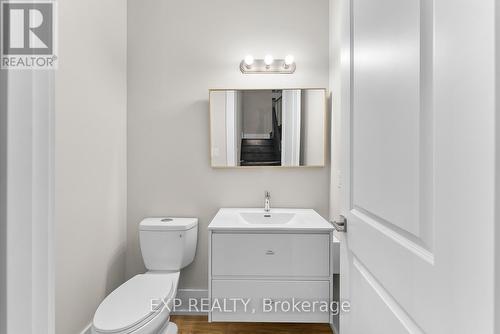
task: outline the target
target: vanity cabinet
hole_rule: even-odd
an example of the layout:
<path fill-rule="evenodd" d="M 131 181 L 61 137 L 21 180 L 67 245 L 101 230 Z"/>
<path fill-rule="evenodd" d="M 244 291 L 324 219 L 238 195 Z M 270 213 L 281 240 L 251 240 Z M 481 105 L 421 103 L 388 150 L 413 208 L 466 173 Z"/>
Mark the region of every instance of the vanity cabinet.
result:
<path fill-rule="evenodd" d="M 274 230 L 270 228 L 256 228 L 242 230 L 234 229 L 209 229 L 209 297 L 212 308 L 209 314 L 209 321 L 248 322 L 291 322 L 314 323 L 331 323 L 331 313 L 323 308 L 332 301 L 332 232 L 327 225 L 325 230 Z M 246 309 L 242 302 L 232 302 L 241 299 L 247 301 Z M 299 307 L 293 310 L 294 303 Z"/>

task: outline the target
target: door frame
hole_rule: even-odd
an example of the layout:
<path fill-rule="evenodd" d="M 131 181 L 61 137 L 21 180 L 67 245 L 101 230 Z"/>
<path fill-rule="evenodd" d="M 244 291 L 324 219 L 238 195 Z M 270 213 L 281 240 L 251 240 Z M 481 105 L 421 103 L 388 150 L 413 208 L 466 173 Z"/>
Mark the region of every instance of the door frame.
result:
<path fill-rule="evenodd" d="M 4 121 L 0 127 L 0 136 L 5 139 L 0 150 L 0 181 L 1 193 L 0 197 L 2 213 L 0 220 L 1 242 L 0 255 L 0 284 L 0 334 L 13 333 L 30 333 L 51 334 L 55 333 L 55 290 L 54 215 L 54 70 L 40 71 L 35 70 L 13 71 L 1 70 L 1 82 L 0 86 L 2 101 L 0 108 L 0 118 Z"/>
<path fill-rule="evenodd" d="M 301 126 L 301 90 L 291 89 L 283 90 L 282 99 L 282 152 L 281 154 L 282 166 L 300 166 L 300 148 Z"/>
<path fill-rule="evenodd" d="M 351 38 L 351 29 L 352 21 L 351 0 L 330 0 L 330 75 L 331 101 L 331 157 L 330 220 L 339 220 L 341 215 L 346 216 L 348 211 L 347 206 L 349 202 L 350 194 L 345 191 L 345 184 L 350 178 L 348 164 L 350 157 L 349 152 L 350 148 L 346 146 L 350 144 L 350 124 L 349 120 L 351 104 Z M 335 231 L 334 235 L 339 241 L 339 263 L 340 271 L 338 285 L 333 287 L 339 299 L 348 295 L 350 289 L 348 285 L 340 283 L 340 274 L 344 282 L 348 282 L 349 272 L 349 262 L 347 256 L 347 235 Z M 339 316 L 334 318 L 331 325 L 334 333 L 343 333 L 342 325 L 349 321 L 349 313 L 340 311 Z M 340 304 L 345 300 L 339 300 Z"/>

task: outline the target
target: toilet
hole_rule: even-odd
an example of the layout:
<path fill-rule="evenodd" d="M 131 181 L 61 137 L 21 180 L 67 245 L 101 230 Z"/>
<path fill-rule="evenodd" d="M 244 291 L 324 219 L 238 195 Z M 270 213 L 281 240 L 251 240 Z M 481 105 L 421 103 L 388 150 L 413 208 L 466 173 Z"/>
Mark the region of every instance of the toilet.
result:
<path fill-rule="evenodd" d="M 164 218 L 147 218 L 141 221 L 139 226 L 140 248 L 147 272 L 133 277 L 116 289 L 103 300 L 96 311 L 93 319 L 92 334 L 177 334 L 177 326 L 169 320 L 174 298 L 177 292 L 180 270 L 193 262 L 196 249 L 198 226 L 198 218 Z"/>

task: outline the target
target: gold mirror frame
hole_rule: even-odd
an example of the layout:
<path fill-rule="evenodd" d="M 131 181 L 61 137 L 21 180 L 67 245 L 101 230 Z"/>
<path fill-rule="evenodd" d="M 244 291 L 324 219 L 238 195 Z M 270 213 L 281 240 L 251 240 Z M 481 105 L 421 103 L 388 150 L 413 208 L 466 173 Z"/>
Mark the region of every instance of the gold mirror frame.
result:
<path fill-rule="evenodd" d="M 322 168 L 326 166 L 327 150 L 327 135 L 328 125 L 327 126 L 328 117 L 327 119 L 328 101 L 330 97 L 326 88 L 240 88 L 242 89 L 234 88 L 213 88 L 209 90 L 209 147 L 208 151 L 211 169 L 240 169 L 283 168 Z M 262 91 L 264 90 L 320 90 L 324 91 L 324 114 L 323 137 L 324 152 L 323 153 L 323 164 L 319 165 L 295 166 L 214 166 L 212 159 L 212 112 L 211 93 L 219 91 Z"/>

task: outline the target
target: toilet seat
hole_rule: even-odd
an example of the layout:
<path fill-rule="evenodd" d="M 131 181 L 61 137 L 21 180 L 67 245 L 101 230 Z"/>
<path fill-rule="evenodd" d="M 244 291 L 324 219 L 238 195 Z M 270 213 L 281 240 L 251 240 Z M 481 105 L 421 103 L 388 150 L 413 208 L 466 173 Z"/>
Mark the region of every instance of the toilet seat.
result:
<path fill-rule="evenodd" d="M 116 334 L 132 333 L 138 330 L 137 334 L 143 331 L 139 330 L 145 327 L 157 317 L 161 317 L 166 321 L 170 312 L 171 302 L 166 306 L 168 300 L 175 297 L 179 275 L 179 273 L 149 273 L 136 275 L 111 293 L 100 305 L 95 314 L 93 322 L 93 329 L 95 333 Z M 154 321 L 156 323 L 163 321 Z"/>

